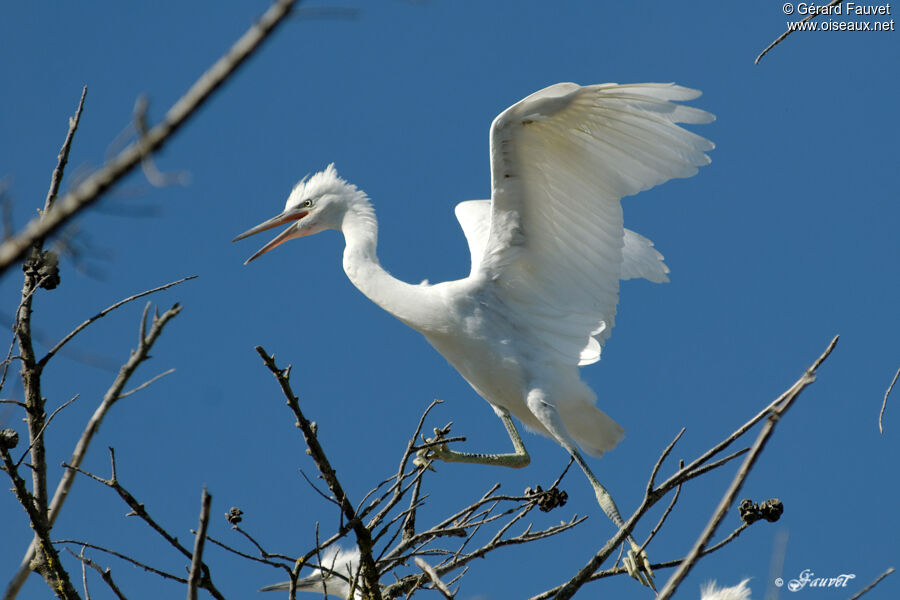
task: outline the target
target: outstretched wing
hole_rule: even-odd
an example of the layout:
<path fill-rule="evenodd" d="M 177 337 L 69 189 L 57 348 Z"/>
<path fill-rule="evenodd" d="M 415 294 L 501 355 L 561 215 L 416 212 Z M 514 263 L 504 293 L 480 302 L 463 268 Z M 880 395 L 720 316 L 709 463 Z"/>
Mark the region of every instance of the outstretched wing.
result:
<path fill-rule="evenodd" d="M 703 110 L 672 103 L 697 97 L 699 92 L 671 84 L 597 85 L 583 87 L 570 83 L 560 83 L 536 92 L 501 113 L 491 126 L 492 194 L 490 231 L 482 253 L 473 263 L 518 324 L 548 350 L 555 350 L 562 361 L 587 365 L 599 359 L 600 345 L 609 335 L 614 322 L 620 277 L 634 277 L 637 271 L 622 268 L 625 239 L 620 199 L 677 177 L 690 177 L 710 161 L 705 152 L 715 147 L 707 140 L 680 127 L 675 123 L 708 123 L 715 118 Z M 654 257 L 648 240 L 634 239 L 645 258 Z M 659 277 L 660 273 L 648 271 L 648 275 Z"/>
<path fill-rule="evenodd" d="M 471 264 L 470 275 L 479 271 L 481 259 L 489 237 L 490 228 L 491 200 L 471 200 L 459 203 L 455 208 L 455 214 L 462 228 L 470 250 Z"/>
<path fill-rule="evenodd" d="M 641 235 L 626 228 L 624 232 L 620 280 L 643 278 L 655 283 L 664 283 L 669 281 L 668 277 L 669 269 L 663 262 L 663 255 L 654 248 L 653 242 Z M 485 246 L 489 238 L 491 217 L 491 200 L 471 200 L 459 203 L 455 208 L 455 214 L 462 228 L 468 244 L 471 260 L 470 274 L 478 273 Z"/>
<path fill-rule="evenodd" d="M 619 279 L 624 280 L 643 278 L 655 283 L 664 283 L 669 281 L 668 277 L 669 269 L 663 262 L 663 255 L 654 248 L 653 242 L 637 233 L 626 228 L 624 229 L 622 266 Z"/>

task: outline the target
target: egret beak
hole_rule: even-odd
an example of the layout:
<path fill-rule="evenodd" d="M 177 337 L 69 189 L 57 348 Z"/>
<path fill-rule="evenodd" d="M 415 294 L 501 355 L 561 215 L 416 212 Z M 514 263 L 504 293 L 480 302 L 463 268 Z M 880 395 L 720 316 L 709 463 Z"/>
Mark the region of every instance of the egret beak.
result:
<path fill-rule="evenodd" d="M 279 215 L 268 220 L 244 232 L 232 240 L 234 242 L 281 225 L 290 223 L 292 224 L 245 261 L 245 265 L 288 240 L 297 237 L 297 226 L 300 220 L 308 214 L 308 210 L 294 209 L 284 211 Z"/>

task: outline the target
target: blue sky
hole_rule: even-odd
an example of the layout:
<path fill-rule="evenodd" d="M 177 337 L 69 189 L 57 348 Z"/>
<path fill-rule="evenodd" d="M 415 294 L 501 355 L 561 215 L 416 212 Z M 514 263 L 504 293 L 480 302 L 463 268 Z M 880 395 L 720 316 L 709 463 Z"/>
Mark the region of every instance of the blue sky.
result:
<path fill-rule="evenodd" d="M 529 93 L 553 83 L 673 81 L 705 92 L 693 105 L 712 111 L 718 121 L 693 129 L 718 144 L 710 164 L 692 179 L 675 181 L 624 202 L 626 226 L 654 240 L 672 271 L 670 284 L 624 283 L 617 321 L 601 362 L 582 371 L 603 409 L 629 431 L 618 449 L 592 464 L 626 514 L 639 502 L 647 476 L 660 451 L 684 425 L 688 430 L 672 456 L 690 459 L 741 424 L 793 382 L 837 333 L 842 339 L 815 383 L 787 415 L 740 495 L 760 501 L 777 495 L 786 505 L 781 522 L 754 524 L 736 543 L 697 566 L 677 596 L 692 599 L 707 578 L 730 584 L 750 576 L 754 598 L 762 598 L 774 575 L 792 579 L 807 568 L 822 576 L 856 574 L 848 589 L 796 591 L 812 599 L 843 599 L 898 561 L 896 397 L 885 418 L 885 435 L 878 435 L 877 418 L 884 392 L 900 362 L 897 265 L 900 254 L 897 151 L 898 32 L 807 32 L 794 34 L 755 67 L 754 56 L 786 28 L 781 3 L 759 3 L 753 10 L 728 3 L 393 2 L 341 4 L 361 9 L 354 20 L 292 19 L 161 153 L 156 164 L 164 171 L 189 171 L 190 186 L 154 189 L 137 173 L 77 222 L 92 277 L 64 260 L 61 287 L 37 296 L 35 328 L 53 342 L 89 315 L 123 297 L 192 274 L 200 278 L 152 298 L 161 305 L 184 304 L 134 383 L 174 366 L 178 371 L 112 409 L 84 466 L 108 475 L 107 446 L 116 446 L 120 478 L 160 520 L 185 538 L 196 523 L 202 484 L 213 494 L 213 536 L 234 539 L 221 515 L 234 505 L 246 511 L 245 525 L 274 549 L 296 555 L 310 548 L 316 520 L 328 532 L 337 516 L 298 476 L 314 469 L 273 380 L 252 349 L 259 344 L 294 366 L 293 384 L 348 490 L 356 499 L 392 471 L 421 412 L 433 398 L 445 399 L 431 426 L 452 420 L 471 450 L 506 450 L 509 441 L 489 408 L 424 340 L 362 297 L 340 271 L 341 236 L 332 233 L 287 244 L 246 268 L 242 263 L 264 240 L 230 244 L 233 236 L 279 211 L 294 182 L 334 161 L 341 174 L 369 193 L 379 214 L 381 262 L 397 277 L 410 281 L 455 279 L 468 273 L 468 252 L 452 210 L 457 201 L 489 196 L 488 127 L 495 114 Z M 101 162 L 130 119 L 135 99 L 146 92 L 155 121 L 267 6 L 264 2 L 46 3 L 6 4 L 0 11 L 0 176 L 6 177 L 18 227 L 42 204 L 58 150 L 84 83 L 90 90 L 63 188 Z M 525 598 L 566 580 L 612 532 L 582 475 L 573 472 L 564 483 L 571 502 L 562 510 L 534 517 L 537 527 L 580 513 L 591 516 L 581 528 L 543 543 L 503 551 L 471 568 L 459 598 Z M 72 346 L 108 365 L 106 370 L 58 356 L 46 372 L 44 393 L 51 409 L 81 394 L 51 425 L 52 486 L 85 423 L 136 339 L 139 302 L 90 327 Z M 107 489 L 79 479 L 54 534 L 93 540 L 178 569 L 180 564 Z M 520 471 L 443 464 L 428 482 L 435 511 L 462 505 L 498 481 L 511 493 L 552 480 L 567 462 L 561 447 L 528 433 L 532 465 Z M 733 474 L 724 471 L 686 488 L 671 523 L 649 549 L 652 560 L 677 559 L 690 548 Z M 23 512 L 9 493 L 0 496 L 0 580 L 17 566 L 29 534 Z M 279 573 L 213 554 L 217 584 L 232 597 L 248 597 Z M 132 599 L 184 593 L 122 564 L 108 563 Z M 584 596 L 645 597 L 639 586 L 622 578 L 587 587 Z M 4 320 L 15 310 L 22 277 L 13 269 L 0 282 Z M 788 536 L 783 570 L 770 577 L 771 553 L 778 535 Z M 45 584 L 33 576 L 20 598 L 49 597 Z M 24 433 L 19 414 L 0 406 L 0 423 Z M 896 574 L 869 597 L 900 595 Z M 734 512 L 720 529 L 720 537 L 739 524 Z"/>

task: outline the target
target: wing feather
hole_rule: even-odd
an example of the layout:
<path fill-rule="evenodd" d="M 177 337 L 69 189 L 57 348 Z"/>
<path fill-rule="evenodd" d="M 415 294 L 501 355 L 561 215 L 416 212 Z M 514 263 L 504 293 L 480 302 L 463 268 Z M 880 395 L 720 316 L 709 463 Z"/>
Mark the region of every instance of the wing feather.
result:
<path fill-rule="evenodd" d="M 599 359 L 600 347 L 614 325 L 620 278 L 644 277 L 653 281 L 665 281 L 668 270 L 649 240 L 624 229 L 620 199 L 677 177 L 690 177 L 710 161 L 705 152 L 715 147 L 707 139 L 679 127 L 677 123 L 699 124 L 713 121 L 712 115 L 700 109 L 673 103 L 698 97 L 699 92 L 671 84 L 597 85 L 584 87 L 564 82 L 534 93 L 497 116 L 491 128 L 492 196 L 489 231 L 473 227 L 474 207 L 456 208 L 472 253 L 472 275 L 480 276 L 509 310 L 513 319 L 538 343 L 554 351 L 559 360 L 586 365 Z M 478 218 L 485 219 L 485 201 L 478 201 Z"/>

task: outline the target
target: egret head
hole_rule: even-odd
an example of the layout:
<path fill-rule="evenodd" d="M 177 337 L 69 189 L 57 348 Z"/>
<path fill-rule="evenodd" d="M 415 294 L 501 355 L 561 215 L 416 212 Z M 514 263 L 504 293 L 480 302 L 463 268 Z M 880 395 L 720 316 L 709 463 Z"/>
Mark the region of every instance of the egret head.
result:
<path fill-rule="evenodd" d="M 284 212 L 242 233 L 232 241 L 236 241 L 281 225 L 289 225 L 288 227 L 249 258 L 245 265 L 288 240 L 314 234 L 329 229 L 340 229 L 345 215 L 350 207 L 359 202 L 367 202 L 365 194 L 339 176 L 332 162 L 325 170 L 304 178 L 295 185 L 286 202 Z"/>

